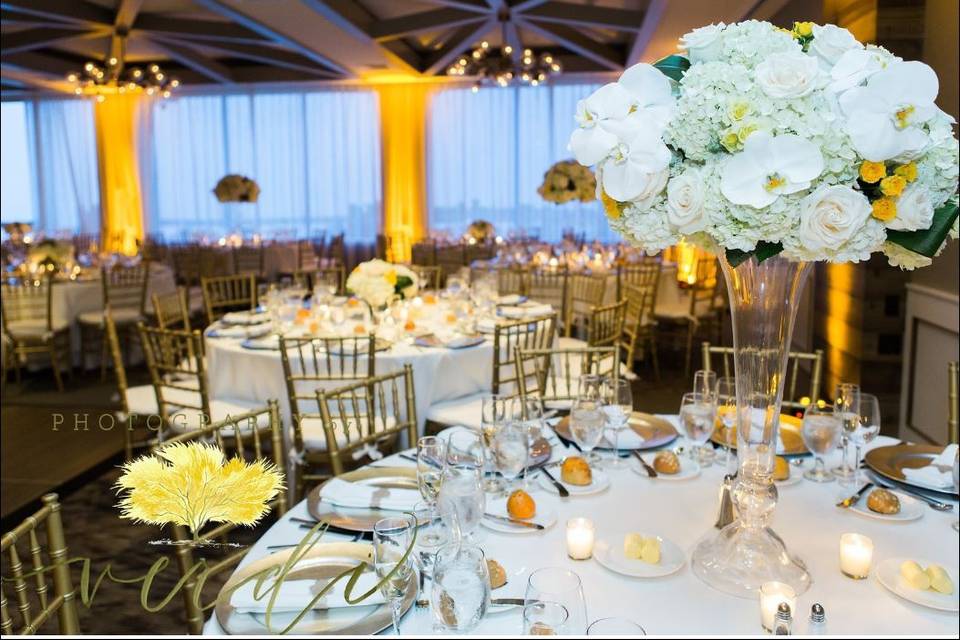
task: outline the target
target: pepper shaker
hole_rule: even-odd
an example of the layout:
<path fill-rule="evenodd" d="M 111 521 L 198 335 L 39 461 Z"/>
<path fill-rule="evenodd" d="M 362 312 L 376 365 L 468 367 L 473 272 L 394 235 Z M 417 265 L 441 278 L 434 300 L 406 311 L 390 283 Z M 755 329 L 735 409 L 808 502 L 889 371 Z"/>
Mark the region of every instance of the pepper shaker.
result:
<path fill-rule="evenodd" d="M 774 635 L 792 635 L 792 616 L 790 606 L 785 602 L 781 602 L 778 607 L 775 619 Z"/>
<path fill-rule="evenodd" d="M 825 611 L 822 605 L 818 603 L 814 603 L 811 608 L 811 612 L 809 622 L 808 635 L 822 635 L 826 633 L 826 624 Z"/>

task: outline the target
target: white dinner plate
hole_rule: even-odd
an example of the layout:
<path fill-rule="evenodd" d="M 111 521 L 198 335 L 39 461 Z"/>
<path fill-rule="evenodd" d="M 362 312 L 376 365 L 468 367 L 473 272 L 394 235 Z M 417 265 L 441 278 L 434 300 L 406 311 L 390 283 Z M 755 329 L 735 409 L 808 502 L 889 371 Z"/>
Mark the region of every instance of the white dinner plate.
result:
<path fill-rule="evenodd" d="M 627 531 L 617 531 L 607 535 L 603 535 L 595 542 L 594 555 L 598 563 L 610 570 L 627 576 L 641 578 L 658 578 L 676 573 L 685 563 L 685 555 L 681 548 L 672 542 L 658 535 L 651 533 L 637 532 L 646 537 L 656 537 L 660 540 L 661 550 L 661 561 L 657 564 L 650 564 L 641 560 L 626 558 L 623 545 Z"/>
<path fill-rule="evenodd" d="M 537 534 L 550 528 L 557 522 L 557 513 L 554 509 L 537 504 L 535 516 L 527 521 L 545 526 L 545 530 L 541 530 L 513 524 L 499 520 L 485 517 L 481 519 L 481 524 L 488 529 L 501 533 L 512 534 Z M 506 507 L 507 497 L 487 501 L 486 513 L 502 517 L 510 517 Z"/>
<path fill-rule="evenodd" d="M 591 495 L 599 493 L 607 489 L 610 485 L 610 478 L 605 472 L 592 467 L 592 484 L 583 486 L 575 485 L 564 482 L 560 479 L 560 468 L 550 469 L 551 474 L 568 490 L 571 496 L 584 495 Z M 542 488 L 555 495 L 559 493 L 557 489 L 554 485 L 544 474 L 540 473 L 538 482 Z"/>
<path fill-rule="evenodd" d="M 270 317 L 269 313 L 263 312 L 239 311 L 241 312 L 227 312 L 219 321 L 225 325 L 255 325 L 269 321 Z"/>
<path fill-rule="evenodd" d="M 680 471 L 676 474 L 670 474 L 658 473 L 657 478 L 650 478 L 646 470 L 635 457 L 631 457 L 629 467 L 636 473 L 651 480 L 678 481 L 690 480 L 699 476 L 701 472 L 699 464 L 684 457 L 680 457 Z M 654 459 L 654 455 L 648 455 L 643 458 L 652 468 Z"/>
<path fill-rule="evenodd" d="M 926 506 L 919 500 L 903 493 L 896 491 L 892 491 L 900 501 L 900 511 L 895 514 L 883 514 L 870 510 L 867 504 L 868 495 L 864 497 L 849 509 L 862 516 L 880 520 L 895 522 L 903 522 L 915 520 L 923 517 Z"/>
<path fill-rule="evenodd" d="M 910 587 L 900 575 L 900 565 L 909 558 L 898 557 L 885 560 L 879 564 L 876 570 L 876 577 L 881 584 L 895 594 L 913 603 L 930 608 L 944 611 L 955 612 L 960 611 L 960 592 L 955 588 L 953 594 L 948 595 L 931 590 L 920 590 Z M 952 580 L 957 585 L 958 579 L 956 570 L 942 564 Z M 931 564 L 937 564 L 926 560 L 916 560 L 924 569 Z"/>

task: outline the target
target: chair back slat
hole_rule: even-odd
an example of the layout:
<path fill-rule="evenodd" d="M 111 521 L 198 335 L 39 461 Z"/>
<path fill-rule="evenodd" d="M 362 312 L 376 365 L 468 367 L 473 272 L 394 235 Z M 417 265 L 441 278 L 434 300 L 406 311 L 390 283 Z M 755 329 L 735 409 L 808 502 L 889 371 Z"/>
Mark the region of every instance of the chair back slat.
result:
<path fill-rule="evenodd" d="M 619 343 L 622 339 L 626 317 L 627 301 L 623 300 L 613 304 L 595 307 L 591 310 L 589 322 L 587 326 L 587 342 L 589 346 L 611 346 Z"/>
<path fill-rule="evenodd" d="M 958 390 L 960 386 L 960 364 L 956 361 L 948 362 L 948 443 L 958 443 L 960 436 L 957 432 L 960 431 L 960 400 Z"/>
<path fill-rule="evenodd" d="M 0 305 L 2 305 L 2 320 L 4 324 L 4 330 L 9 333 L 7 325 L 11 323 L 27 321 L 44 323 L 48 331 L 52 329 L 52 278 L 47 275 L 38 280 L 4 281 L 0 289 Z"/>
<path fill-rule="evenodd" d="M 420 283 L 420 289 L 431 290 L 439 290 L 442 273 L 442 267 L 434 265 L 427 265 L 413 264 L 409 267 L 417 276 Z"/>
<path fill-rule="evenodd" d="M 602 274 L 592 274 L 579 273 L 569 276 L 569 297 L 565 304 L 566 312 L 564 319 L 564 327 L 565 335 L 570 336 L 575 326 L 581 335 L 585 334 L 592 309 L 602 304 L 606 280 L 606 276 Z"/>
<path fill-rule="evenodd" d="M 153 293 L 152 298 L 153 311 L 159 328 L 190 330 L 190 314 L 187 299 L 187 293 L 185 287 L 177 287 L 176 291 L 162 294 Z"/>
<path fill-rule="evenodd" d="M 204 359 L 202 353 L 202 335 L 197 331 L 181 331 L 147 327 L 138 322 L 138 328 L 145 359 L 157 400 L 158 411 L 164 426 L 171 427 L 173 417 L 184 415 L 184 409 L 199 415 L 200 424 L 209 419 L 211 415 Z M 162 442 L 163 432 L 158 433 Z"/>
<path fill-rule="evenodd" d="M 252 310 L 257 306 L 257 292 L 256 277 L 251 274 L 236 275 L 201 278 L 201 284 L 203 297 L 208 323 L 213 323 L 229 311 Z"/>
<path fill-rule="evenodd" d="M 111 268 L 102 267 L 102 281 L 104 305 L 110 305 L 114 312 L 121 309 L 133 310 L 142 315 L 145 309 L 147 287 L 149 278 L 150 262 L 144 261 L 139 264 L 130 266 L 117 265 Z"/>
<path fill-rule="evenodd" d="M 262 246 L 245 246 L 234 247 L 232 253 L 234 274 L 239 275 L 253 274 L 256 278 L 264 276 L 264 251 Z"/>
<path fill-rule="evenodd" d="M 819 401 L 823 361 L 823 351 L 819 349 L 812 352 L 789 352 L 785 374 L 782 407 L 795 410 L 802 410 L 810 403 Z M 734 348 L 714 346 L 707 342 L 702 342 L 703 368 L 708 371 L 718 371 L 718 376 L 727 377 L 735 377 Z M 718 369 L 713 361 L 714 356 L 720 356 L 720 368 Z"/>
<path fill-rule="evenodd" d="M 580 377 L 586 374 L 611 375 L 615 378 L 619 378 L 619 345 L 564 349 L 541 348 L 527 349 L 518 347 L 515 359 L 520 396 L 524 398 L 531 396 L 536 397 L 549 404 L 561 403 L 567 405 L 577 398 Z"/>
<path fill-rule="evenodd" d="M 557 315 L 554 313 L 537 319 L 523 320 L 495 325 L 494 338 L 492 393 L 506 396 L 515 395 L 519 392 L 516 364 L 516 351 L 518 347 L 525 349 L 541 349 L 551 347 L 555 338 Z"/>
<path fill-rule="evenodd" d="M 502 296 L 511 295 L 528 295 L 530 287 L 530 273 L 522 268 L 514 267 L 501 268 L 496 270 L 498 295 Z"/>

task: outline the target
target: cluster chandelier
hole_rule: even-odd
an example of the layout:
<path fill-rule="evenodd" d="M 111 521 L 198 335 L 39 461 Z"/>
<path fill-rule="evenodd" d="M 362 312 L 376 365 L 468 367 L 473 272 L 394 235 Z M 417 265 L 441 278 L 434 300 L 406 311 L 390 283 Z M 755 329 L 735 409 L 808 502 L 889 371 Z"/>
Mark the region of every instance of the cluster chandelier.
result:
<path fill-rule="evenodd" d="M 106 95 L 132 93 L 141 91 L 149 96 L 158 95 L 167 99 L 180 84 L 179 80 L 168 76 L 157 64 L 151 64 L 144 68 L 133 66 L 127 67 L 125 63 L 126 43 L 126 35 L 119 35 L 120 45 L 117 55 L 110 55 L 101 63 L 87 61 L 81 71 L 68 73 L 66 80 L 74 86 L 75 95 L 93 95 L 98 102 L 104 102 Z"/>
<path fill-rule="evenodd" d="M 448 76 L 471 76 L 477 78 L 472 88 L 475 93 L 481 86 L 494 84 L 504 88 L 515 81 L 535 86 L 545 82 L 553 75 L 562 72 L 562 67 L 558 59 L 548 52 L 543 52 L 538 55 L 528 48 L 524 49 L 521 56 L 515 59 L 513 46 L 504 45 L 498 49 L 492 48 L 486 40 L 469 54 L 461 57 L 447 69 Z"/>

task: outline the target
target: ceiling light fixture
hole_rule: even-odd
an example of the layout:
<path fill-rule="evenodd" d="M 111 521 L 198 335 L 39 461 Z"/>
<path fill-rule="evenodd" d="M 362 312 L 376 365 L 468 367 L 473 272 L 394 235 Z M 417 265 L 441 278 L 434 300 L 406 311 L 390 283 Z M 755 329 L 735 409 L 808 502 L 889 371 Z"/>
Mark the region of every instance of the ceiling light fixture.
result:
<path fill-rule="evenodd" d="M 547 81 L 552 76 L 562 72 L 562 66 L 558 58 L 547 52 L 535 53 L 531 48 L 525 48 L 518 56 L 511 45 L 505 44 L 499 48 L 491 47 L 488 41 L 484 41 L 468 55 L 463 55 L 447 69 L 447 76 L 477 77 L 471 91 L 477 92 L 483 85 L 494 85 L 505 87 L 516 82 L 537 86 Z M 506 23 L 502 23 L 504 35 L 503 42 L 507 42 L 506 33 Z"/>
<path fill-rule="evenodd" d="M 181 85 L 179 80 L 169 76 L 156 64 L 150 64 L 144 69 L 134 66 L 127 67 L 125 63 L 127 34 L 118 32 L 116 36 L 120 39 L 118 55 L 110 55 L 101 63 L 90 61 L 86 62 L 81 71 L 69 73 L 66 78 L 74 87 L 73 91 L 77 95 L 91 95 L 99 102 L 105 101 L 106 95 L 142 92 L 150 96 L 158 95 L 164 98 L 170 97 L 173 91 Z"/>

